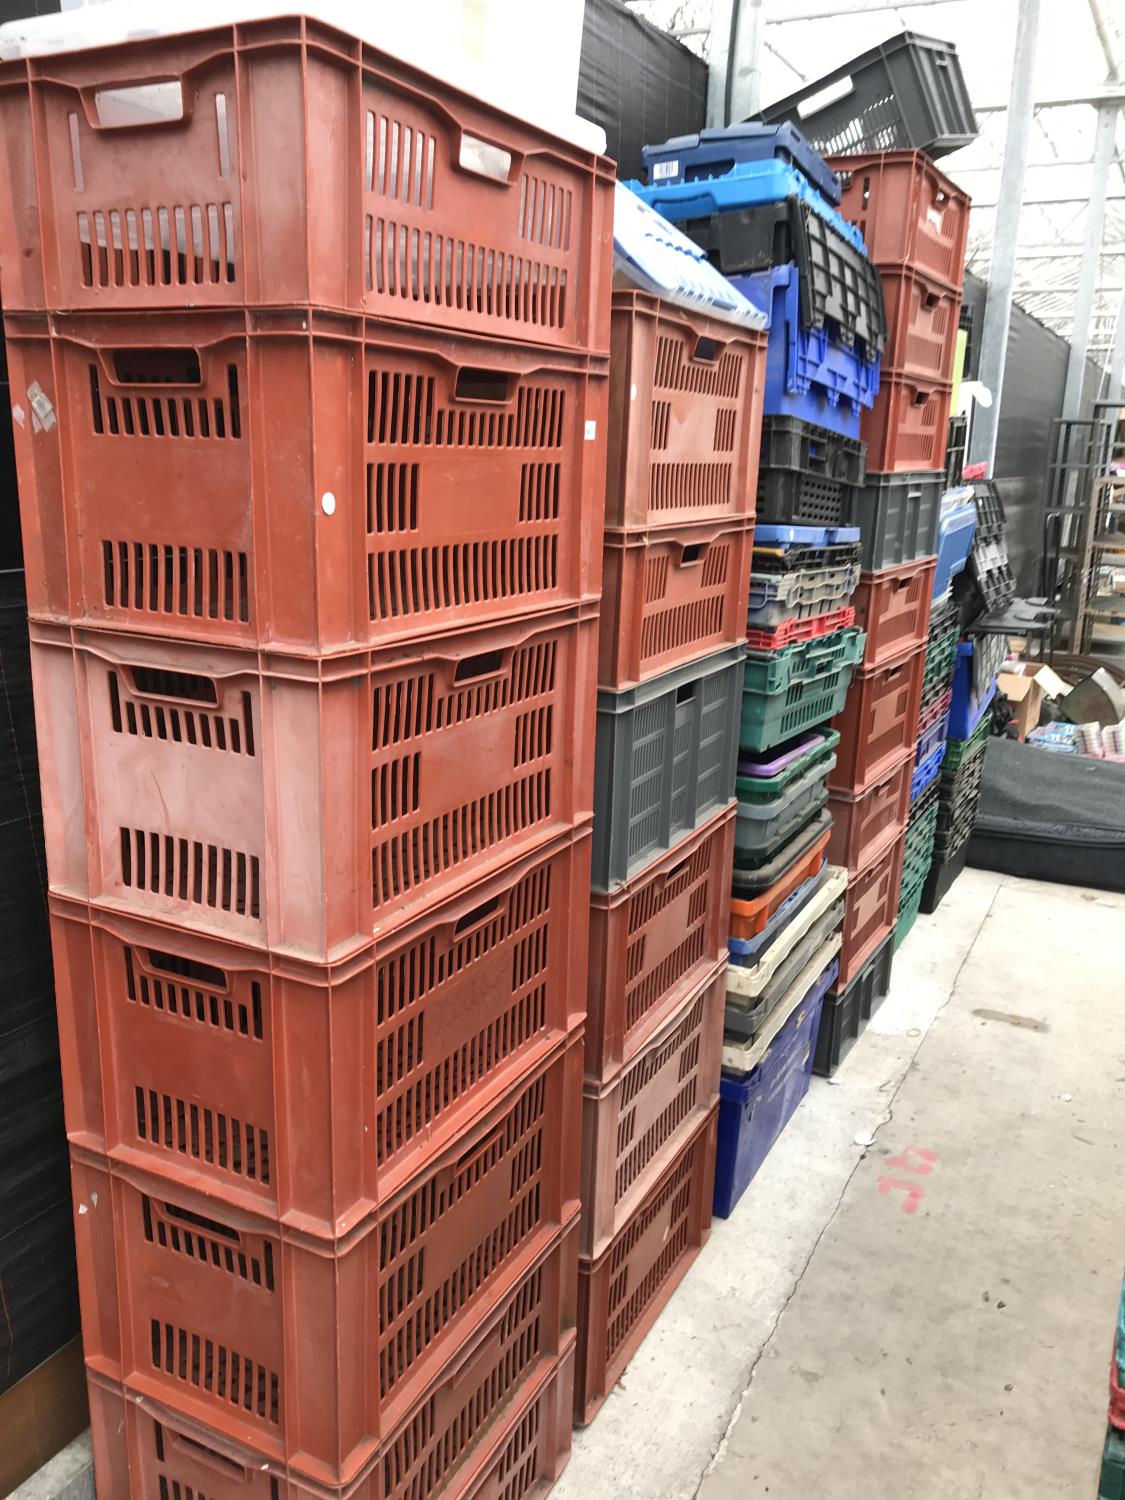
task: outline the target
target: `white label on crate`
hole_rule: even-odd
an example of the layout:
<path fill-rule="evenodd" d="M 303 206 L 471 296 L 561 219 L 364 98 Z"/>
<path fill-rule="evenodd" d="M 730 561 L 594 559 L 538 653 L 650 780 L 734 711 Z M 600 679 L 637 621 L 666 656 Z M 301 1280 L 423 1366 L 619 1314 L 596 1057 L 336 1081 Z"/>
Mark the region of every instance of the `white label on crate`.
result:
<path fill-rule="evenodd" d="M 942 229 L 944 213 L 932 207 L 927 210 L 927 218 L 929 223 L 935 228 L 940 231 Z"/>
<path fill-rule="evenodd" d="M 630 390 L 630 398 L 631 402 L 635 401 L 637 398 L 638 389 L 636 383 L 632 383 Z"/>
<path fill-rule="evenodd" d="M 679 174 L 680 164 L 677 158 L 672 160 L 654 163 L 652 169 L 652 177 L 654 182 L 661 181 Z"/>
<path fill-rule="evenodd" d="M 50 400 L 36 380 L 27 389 L 27 394 L 33 413 L 33 417 L 38 424 L 37 429 L 48 430 L 56 424 L 56 418 L 54 408 Z"/>
<path fill-rule="evenodd" d="M 336 499 L 334 495 L 330 490 L 323 494 L 321 501 L 321 509 L 325 515 L 330 516 L 334 514 L 336 507 Z"/>
<path fill-rule="evenodd" d="M 22 427 L 25 425 L 26 415 L 21 405 L 17 403 L 12 408 L 12 417 L 15 422 Z"/>
<path fill-rule="evenodd" d="M 585 441 L 590 442 L 595 441 L 597 437 L 597 425 L 596 420 L 587 420 L 585 423 L 585 431 L 584 433 Z"/>

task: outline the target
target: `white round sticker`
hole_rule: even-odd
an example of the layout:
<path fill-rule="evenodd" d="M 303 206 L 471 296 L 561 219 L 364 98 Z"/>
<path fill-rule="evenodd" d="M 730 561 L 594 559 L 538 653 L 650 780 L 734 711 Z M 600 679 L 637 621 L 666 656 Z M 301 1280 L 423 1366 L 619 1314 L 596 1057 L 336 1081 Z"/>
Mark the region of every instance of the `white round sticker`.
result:
<path fill-rule="evenodd" d="M 321 507 L 324 514 L 330 516 L 334 514 L 336 507 L 336 499 L 334 495 L 330 490 L 323 494 L 321 501 Z"/>

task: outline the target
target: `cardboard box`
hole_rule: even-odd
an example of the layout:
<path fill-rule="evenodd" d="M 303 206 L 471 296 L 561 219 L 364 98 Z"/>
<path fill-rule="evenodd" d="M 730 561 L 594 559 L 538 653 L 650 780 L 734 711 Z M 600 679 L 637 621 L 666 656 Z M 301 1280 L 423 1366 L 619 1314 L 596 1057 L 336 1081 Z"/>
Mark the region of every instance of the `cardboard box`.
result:
<path fill-rule="evenodd" d="M 998 678 L 999 690 L 1006 695 L 1011 705 L 1021 741 L 1025 739 L 1030 731 L 1038 727 L 1042 702 L 1048 696 L 1058 698 L 1066 695 L 1070 689 L 1049 666 L 1039 663 L 1018 663 L 1013 669 L 1002 672 Z"/>

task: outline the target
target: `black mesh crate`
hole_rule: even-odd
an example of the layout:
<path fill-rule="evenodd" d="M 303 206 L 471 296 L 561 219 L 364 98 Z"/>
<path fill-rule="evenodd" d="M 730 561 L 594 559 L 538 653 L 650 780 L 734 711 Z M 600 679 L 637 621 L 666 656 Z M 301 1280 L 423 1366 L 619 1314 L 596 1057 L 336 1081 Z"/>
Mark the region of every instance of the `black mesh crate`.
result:
<path fill-rule="evenodd" d="M 869 50 L 760 112 L 760 118 L 769 124 L 789 119 L 798 125 L 810 143 L 824 156 L 912 148 L 937 158 L 971 143 L 977 137 L 978 127 L 954 45 L 909 31 L 903 34 Z"/>
<path fill-rule="evenodd" d="M 949 424 L 946 457 L 946 485 L 950 488 L 961 486 L 963 471 L 967 459 L 968 419 L 966 415 L 955 415 L 950 417 Z"/>
<path fill-rule="evenodd" d="M 759 522 L 836 526 L 855 524 L 856 500 L 866 474 L 866 445 L 799 419 L 786 416 L 767 416 L 763 421 L 757 507 L 757 518 Z"/>
<path fill-rule="evenodd" d="M 992 480 L 975 484 L 973 497 L 977 512 L 977 520 L 973 544 L 1000 543 L 1005 541 L 1006 516 L 997 485 Z"/>
<path fill-rule="evenodd" d="M 894 952 L 892 933 L 881 943 L 856 976 L 843 991 L 832 990 L 824 999 L 814 1057 L 813 1070 L 818 1076 L 829 1077 L 833 1075 L 889 992 Z"/>

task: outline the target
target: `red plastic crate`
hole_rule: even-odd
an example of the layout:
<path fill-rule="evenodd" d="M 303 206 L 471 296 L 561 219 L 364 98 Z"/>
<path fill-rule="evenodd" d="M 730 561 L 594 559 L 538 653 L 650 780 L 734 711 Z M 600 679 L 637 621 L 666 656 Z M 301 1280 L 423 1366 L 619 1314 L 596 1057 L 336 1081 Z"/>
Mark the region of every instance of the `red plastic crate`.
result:
<path fill-rule="evenodd" d="M 604 360 L 356 319 L 279 310 L 103 317 L 14 318 L 6 320 L 11 387 L 39 389 L 45 407 L 14 426 L 31 616 L 184 639 L 315 654 L 415 639 L 598 596 L 601 581 L 602 505 L 608 383 Z"/>
<path fill-rule="evenodd" d="M 793 643 L 821 637 L 851 627 L 855 621 L 855 610 L 849 606 L 827 614 L 801 619 L 790 619 L 773 630 L 751 629 L 746 632 L 747 646 L 753 650 L 769 650 L 778 649 Z"/>
<path fill-rule="evenodd" d="M 717 1098 L 721 1060 L 727 965 L 725 956 L 693 993 L 689 995 L 649 1040 L 627 1058 L 621 1069 L 605 1084 L 584 1083 L 581 1254 L 592 1259 L 600 1255 L 646 1195 L 647 1191 Z"/>
<path fill-rule="evenodd" d="M 730 901 L 730 874 L 737 807 L 722 810 L 641 873 L 611 893 L 591 893 L 588 998 L 585 1075 L 588 1082 L 604 1082 L 617 1073 L 627 1055 L 632 1056 L 726 954 Z"/>
<path fill-rule="evenodd" d="M 424 1400 L 359 1477 L 343 1486 L 316 1485 L 244 1448 L 148 1399 L 142 1404 L 91 1372 L 88 1381 L 92 1445 L 98 1494 L 109 1500 L 417 1500 L 417 1496 L 440 1493 L 442 1500 L 532 1500 L 543 1495 L 560 1475 L 570 1455 L 573 1412 L 575 1337 L 572 1332 L 562 1340 L 562 1351 L 555 1362 L 543 1361 L 480 1434 L 478 1413 L 492 1402 L 493 1379 L 479 1375 L 487 1366 L 465 1372 L 459 1363 L 434 1398 L 443 1408 L 444 1428 L 435 1432 L 430 1400 Z M 453 1392 L 463 1388 L 465 1373 L 479 1381 L 454 1401 Z"/>
<path fill-rule="evenodd" d="M 863 667 L 868 668 L 883 665 L 901 655 L 910 648 L 927 642 L 936 559 L 931 557 L 872 573 L 862 573 L 853 600 L 857 626 L 867 632 Z"/>
<path fill-rule="evenodd" d="M 899 762 L 904 750 L 915 748 L 926 646 L 922 645 L 880 667 L 860 669 L 854 676 L 843 711 L 832 722 L 842 737 L 836 751 L 836 767 L 828 776 L 828 786 L 832 792 L 862 793 L 884 778 Z"/>
<path fill-rule="evenodd" d="M 542 853 L 528 857 L 459 898 L 436 907 L 374 949 L 336 966 L 305 964 L 50 897 L 67 1130 L 72 1142 L 176 1183 L 189 1168 L 195 1184 L 231 1209 L 262 1214 L 312 1236 L 334 1238 L 346 1234 L 517 1086 L 582 1021 L 589 907 L 589 830 Z"/>
<path fill-rule="evenodd" d="M 756 506 L 767 336 L 637 292 L 619 291 L 613 293 L 606 526 L 645 530 L 694 522 L 753 518 Z"/>
<path fill-rule="evenodd" d="M 718 1110 L 717 1103 L 605 1252 L 594 1262 L 580 1260 L 574 1423 L 581 1428 L 590 1422 L 619 1379 L 709 1236 L 712 1215 Z"/>
<path fill-rule="evenodd" d="M 892 769 L 882 778 L 857 795 L 844 792 L 830 792 L 828 803 L 834 819 L 828 845 L 829 863 L 846 867 L 851 874 L 866 866 L 895 839 L 905 831 L 909 815 L 914 758 L 912 747 L 901 751 Z"/>
<path fill-rule="evenodd" d="M 873 407 L 862 414 L 861 431 L 864 442 L 868 445 L 868 474 L 943 470 L 952 392 L 951 383 L 937 384 L 892 376 L 883 376 Z"/>
<path fill-rule="evenodd" d="M 578 1034 L 349 1237 L 330 1246 L 218 1204 L 200 1190 L 189 1168 L 176 1186 L 72 1147 L 72 1175 L 85 1359 L 93 1369 L 314 1480 L 337 1485 L 353 1478 L 444 1372 L 452 1370 L 524 1280 L 558 1244 L 578 1204 L 578 1142 L 582 1037 Z M 557 1354 L 566 1258 L 549 1267 L 554 1280 L 537 1344 L 548 1355 Z"/>
<path fill-rule="evenodd" d="M 927 381 L 948 382 L 952 380 L 962 298 L 961 290 L 954 291 L 913 270 L 883 268 L 881 273 L 888 330 L 888 337 L 881 364 L 881 380 L 893 374 Z"/>
<path fill-rule="evenodd" d="M 49 874 L 52 890 L 190 931 L 314 961 L 337 961 L 577 826 L 592 810 L 597 606 L 447 636 L 438 647 L 408 647 L 318 661 L 159 642 L 151 639 L 33 624 L 32 655 Z"/>
<path fill-rule="evenodd" d="M 870 258 L 881 270 L 908 269 L 926 275 L 959 294 L 962 288 L 971 199 L 936 167 L 923 152 L 907 150 L 830 158 L 829 165 L 843 177 L 842 215 L 861 230 Z"/>
<path fill-rule="evenodd" d="M 606 533 L 598 685 L 616 690 L 631 686 L 727 645 L 737 644 L 745 639 L 753 533 L 753 523 L 743 522 L 730 525 L 697 526 L 653 533 Z"/>
<path fill-rule="evenodd" d="M 893 931 L 897 918 L 905 837 L 905 830 L 862 870 L 849 875 L 838 980 L 833 993 L 840 993 L 859 973 L 868 959 L 884 939 Z"/>
<path fill-rule="evenodd" d="M 0 172 L 0 247 L 6 308 L 17 309 L 147 310 L 167 307 L 312 304 L 528 342 L 605 350 L 608 346 L 607 300 L 611 274 L 614 164 L 507 115 L 319 21 L 287 16 L 5 64 L 0 77 L 0 131 L 13 143 Z"/>

